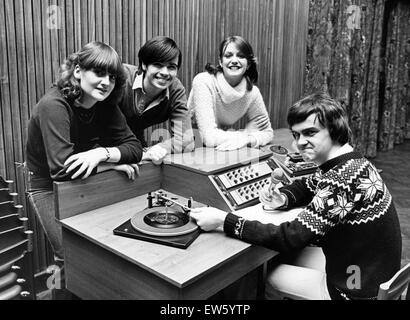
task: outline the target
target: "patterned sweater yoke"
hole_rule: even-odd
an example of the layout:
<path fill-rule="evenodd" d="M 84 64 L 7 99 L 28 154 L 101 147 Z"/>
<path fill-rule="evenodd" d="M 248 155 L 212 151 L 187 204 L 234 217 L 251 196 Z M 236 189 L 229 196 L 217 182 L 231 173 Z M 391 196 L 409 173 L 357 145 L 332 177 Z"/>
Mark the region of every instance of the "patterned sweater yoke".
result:
<path fill-rule="evenodd" d="M 370 221 L 377 219 L 386 214 L 390 207 L 392 200 L 391 195 L 376 169 L 369 161 L 364 158 L 357 158 L 353 157 L 345 162 L 339 163 L 330 169 L 326 170 L 331 163 L 326 164 L 314 175 L 304 181 L 308 190 L 314 190 L 314 197 L 303 213 L 297 217 L 300 222 L 317 235 L 323 236 L 333 227 L 339 224 L 365 224 Z M 287 189 L 291 192 L 292 188 Z M 300 198 L 305 195 L 299 195 Z"/>

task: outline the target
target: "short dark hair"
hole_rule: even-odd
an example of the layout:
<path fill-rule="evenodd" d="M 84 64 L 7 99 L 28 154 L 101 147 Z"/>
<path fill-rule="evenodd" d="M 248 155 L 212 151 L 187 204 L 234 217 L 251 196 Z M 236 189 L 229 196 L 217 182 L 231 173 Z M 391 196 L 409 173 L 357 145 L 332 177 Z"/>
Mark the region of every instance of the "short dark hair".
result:
<path fill-rule="evenodd" d="M 126 79 L 126 75 L 120 58 L 117 52 L 110 46 L 101 42 L 94 41 L 86 44 L 79 51 L 72 54 L 66 59 L 65 59 L 60 68 L 59 78 L 57 81 L 57 86 L 67 100 L 74 100 L 80 97 L 82 93 L 80 82 L 73 75 L 75 67 L 78 65 L 81 69 L 90 70 L 102 71 L 116 76 L 115 85 L 113 91 L 107 99 L 115 101 L 122 95 L 123 89 Z"/>
<path fill-rule="evenodd" d="M 138 53 L 139 63 L 139 75 L 143 72 L 142 68 L 142 64 L 149 65 L 158 62 L 163 63 L 168 62 L 178 57 L 178 70 L 182 63 L 182 55 L 181 51 L 173 39 L 163 36 L 157 36 L 147 41 L 140 49 Z"/>
<path fill-rule="evenodd" d="M 247 81 L 247 90 L 251 90 L 254 84 L 256 84 L 258 79 L 257 60 L 254 54 L 252 47 L 249 42 L 240 36 L 229 36 L 222 41 L 219 47 L 219 59 L 223 60 L 222 59 L 225 52 L 227 46 L 231 43 L 235 43 L 238 49 L 246 58 L 248 62 L 248 68 L 244 75 Z M 222 72 L 222 69 L 220 65 L 215 66 L 207 62 L 205 68 L 209 73 L 214 74 L 218 72 Z"/>
<path fill-rule="evenodd" d="M 352 133 L 348 123 L 348 117 L 345 108 L 337 101 L 331 98 L 328 94 L 319 92 L 307 96 L 298 101 L 290 107 L 287 117 L 287 121 L 290 128 L 294 125 L 303 122 L 312 114 L 316 114 L 320 124 L 324 127 L 328 129 L 331 139 L 336 142 L 342 145 L 349 142 Z"/>

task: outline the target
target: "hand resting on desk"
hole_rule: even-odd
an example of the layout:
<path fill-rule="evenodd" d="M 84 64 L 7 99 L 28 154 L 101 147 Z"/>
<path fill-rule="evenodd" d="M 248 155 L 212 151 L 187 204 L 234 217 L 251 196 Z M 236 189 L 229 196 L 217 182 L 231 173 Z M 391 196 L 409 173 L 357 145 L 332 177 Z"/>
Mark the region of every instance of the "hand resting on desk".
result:
<path fill-rule="evenodd" d="M 156 165 L 158 165 L 162 163 L 163 159 L 167 154 L 167 150 L 165 148 L 158 144 L 156 144 L 143 152 L 142 160 L 150 160 Z"/>

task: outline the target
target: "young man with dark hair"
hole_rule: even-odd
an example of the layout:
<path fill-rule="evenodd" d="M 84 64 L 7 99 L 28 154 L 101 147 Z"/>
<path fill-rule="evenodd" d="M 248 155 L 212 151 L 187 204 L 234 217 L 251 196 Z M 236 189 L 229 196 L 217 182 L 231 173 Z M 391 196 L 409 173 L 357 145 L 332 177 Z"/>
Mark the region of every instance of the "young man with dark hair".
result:
<path fill-rule="evenodd" d="M 127 120 L 128 125 L 144 146 L 143 160 L 148 159 L 159 162 L 166 154 L 176 152 L 191 151 L 193 147 L 193 139 L 191 121 L 188 113 L 185 88 L 177 77 L 177 73 L 182 63 L 182 55 L 174 40 L 167 37 L 158 36 L 148 41 L 141 47 L 138 54 L 139 62 L 139 67 L 127 64 L 123 64 L 128 77 L 125 86 L 125 93 L 119 105 Z M 150 147 L 144 136 L 144 129 L 165 122 L 169 121 L 170 134 L 165 130 L 159 131 L 164 140 Z"/>
<path fill-rule="evenodd" d="M 272 270 L 268 277 L 267 294 L 280 293 L 312 299 L 376 299 L 379 284 L 388 280 L 400 269 L 401 257 L 401 235 L 399 221 L 391 195 L 375 167 L 366 159 L 352 148 L 349 142 L 351 132 L 348 124 L 346 112 L 340 104 L 326 95 L 320 93 L 308 96 L 294 104 L 289 110 L 287 120 L 298 148 L 304 159 L 315 162 L 319 167 L 318 172 L 307 178 L 303 178 L 283 187 L 275 186 L 261 192 L 260 199 L 264 204 L 277 209 L 287 209 L 303 206 L 304 208 L 293 221 L 283 223 L 278 226 L 246 220 L 232 213 L 227 213 L 214 208 L 201 208 L 192 210 L 191 215 L 200 227 L 206 231 L 222 226 L 226 234 L 254 244 L 265 246 L 286 255 L 301 252 L 306 258 L 306 250 L 314 252 L 307 255 L 312 262 L 294 265 L 282 264 Z M 325 261 L 325 270 L 314 270 L 313 264 L 317 264 L 317 250 L 323 249 Z"/>

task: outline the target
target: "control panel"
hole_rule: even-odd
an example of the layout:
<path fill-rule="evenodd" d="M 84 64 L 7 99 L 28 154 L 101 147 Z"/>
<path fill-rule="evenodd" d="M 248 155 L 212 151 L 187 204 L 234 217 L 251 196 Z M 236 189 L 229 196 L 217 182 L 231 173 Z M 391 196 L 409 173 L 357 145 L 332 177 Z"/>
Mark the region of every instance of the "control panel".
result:
<path fill-rule="evenodd" d="M 219 180 L 223 187 L 228 189 L 242 184 L 248 181 L 251 181 L 270 174 L 272 170 L 267 161 L 253 164 L 228 171 L 222 174 L 215 176 L 215 179 Z"/>
<path fill-rule="evenodd" d="M 270 176 L 273 170 L 279 166 L 276 163 L 273 159 L 269 158 L 260 162 L 239 167 L 214 175 L 210 176 L 221 193 L 227 200 L 231 210 L 235 210 L 259 203 L 259 191 L 269 184 L 271 180 Z"/>
<path fill-rule="evenodd" d="M 265 149 L 244 148 L 225 152 L 218 151 L 213 148 L 196 148 L 195 152 L 171 155 L 163 168 L 161 189 L 169 190 L 178 195 L 188 198 L 192 196 L 197 201 L 225 211 L 232 211 L 258 204 L 260 191 L 271 183 L 271 175 L 274 169 L 282 167 L 278 158 L 287 154 L 273 154 L 271 150 Z M 291 176 L 283 169 L 285 181 L 281 181 L 285 184 L 291 182 Z M 282 147 L 276 148 L 283 153 L 286 149 Z"/>

